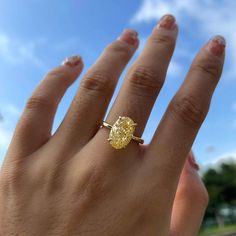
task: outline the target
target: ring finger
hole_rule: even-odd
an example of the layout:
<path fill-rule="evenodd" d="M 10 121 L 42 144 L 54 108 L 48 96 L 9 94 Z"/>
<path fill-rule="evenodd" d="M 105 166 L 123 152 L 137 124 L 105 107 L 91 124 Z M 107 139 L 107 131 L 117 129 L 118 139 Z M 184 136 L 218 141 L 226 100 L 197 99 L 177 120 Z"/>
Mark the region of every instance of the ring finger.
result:
<path fill-rule="evenodd" d="M 141 136 L 157 96 L 163 84 L 169 63 L 174 50 L 178 29 L 173 16 L 169 15 L 165 15 L 160 21 L 158 25 L 156 26 L 148 40 L 142 53 L 134 64 L 130 69 L 124 81 L 124 83 L 110 112 L 107 117 L 107 121 L 112 124 L 117 120 L 118 116 L 130 116 L 138 125 L 136 129 L 136 135 Z"/>

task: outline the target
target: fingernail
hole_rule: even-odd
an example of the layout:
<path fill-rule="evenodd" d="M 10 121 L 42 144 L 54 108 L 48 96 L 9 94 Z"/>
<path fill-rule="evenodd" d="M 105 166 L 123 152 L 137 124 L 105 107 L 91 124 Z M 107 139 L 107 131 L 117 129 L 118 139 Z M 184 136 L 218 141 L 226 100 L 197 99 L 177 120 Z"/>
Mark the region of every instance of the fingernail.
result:
<path fill-rule="evenodd" d="M 174 16 L 169 14 L 168 15 L 164 15 L 160 20 L 157 26 L 159 29 L 159 27 L 169 30 L 174 30 L 176 27 L 176 20 Z"/>
<path fill-rule="evenodd" d="M 77 56 L 72 56 L 67 58 L 63 61 L 62 65 L 66 65 L 71 67 L 75 67 L 81 63 L 82 59 L 79 55 L 75 55 Z"/>
<path fill-rule="evenodd" d="M 135 31 L 131 29 L 127 29 L 123 31 L 121 35 L 118 39 L 119 40 L 123 41 L 131 45 L 136 45 L 138 41 L 138 33 Z"/>
<path fill-rule="evenodd" d="M 221 57 L 223 54 L 225 49 L 226 43 L 226 42 L 224 38 L 224 37 L 218 35 L 214 37 L 209 41 L 208 46 L 209 51 L 215 55 L 216 56 Z"/>
<path fill-rule="evenodd" d="M 193 153 L 191 152 L 188 157 L 188 160 L 191 167 L 198 171 L 199 171 L 200 168 L 196 161 L 196 160 Z"/>

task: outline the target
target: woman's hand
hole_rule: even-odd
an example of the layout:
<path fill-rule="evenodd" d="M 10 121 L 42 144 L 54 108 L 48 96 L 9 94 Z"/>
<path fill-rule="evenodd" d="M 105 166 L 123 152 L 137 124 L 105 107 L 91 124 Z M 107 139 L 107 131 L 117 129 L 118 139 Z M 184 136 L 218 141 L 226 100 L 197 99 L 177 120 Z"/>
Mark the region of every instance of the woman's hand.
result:
<path fill-rule="evenodd" d="M 80 57 L 69 58 L 65 63 L 49 72 L 31 96 L 17 126 L 0 174 L 0 235 L 116 235 L 167 235 L 171 233 L 177 235 L 196 235 L 207 201 L 207 196 L 204 192 L 204 188 L 200 187 L 202 201 L 193 202 L 193 212 L 186 211 L 185 206 L 189 206 L 188 188 L 193 187 L 184 180 L 191 181 L 191 177 L 186 175 L 189 171 L 185 168 L 176 194 L 179 178 L 192 144 L 207 113 L 212 95 L 221 74 L 224 58 L 224 39 L 218 36 L 207 43 L 200 51 L 194 60 L 184 83 L 172 100 L 149 145 L 140 145 L 133 141 L 124 149 L 116 150 L 108 142 L 109 129 L 100 128 L 119 77 L 138 45 L 138 37 L 134 31 L 125 31 L 119 39 L 109 45 L 95 64 L 91 67 L 82 80 L 77 93 L 65 117 L 57 131 L 51 137 L 51 129 L 57 107 L 66 90 L 76 79 L 82 70 L 83 64 Z M 121 116 L 131 117 L 138 125 L 134 134 L 141 137 L 156 98 L 162 87 L 175 44 L 178 29 L 173 16 L 165 16 L 154 29 L 142 53 L 128 71 L 122 87 L 107 117 L 107 122 L 112 124 Z"/>
<path fill-rule="evenodd" d="M 208 204 L 208 194 L 206 189 L 201 179 L 198 174 L 199 167 L 196 163 L 194 156 L 191 151 L 188 156 L 187 160 L 185 164 L 179 181 L 177 189 L 173 206 L 172 213 L 170 233 L 171 236 L 193 236 L 197 234 L 201 225 L 202 221 L 206 208 Z"/>

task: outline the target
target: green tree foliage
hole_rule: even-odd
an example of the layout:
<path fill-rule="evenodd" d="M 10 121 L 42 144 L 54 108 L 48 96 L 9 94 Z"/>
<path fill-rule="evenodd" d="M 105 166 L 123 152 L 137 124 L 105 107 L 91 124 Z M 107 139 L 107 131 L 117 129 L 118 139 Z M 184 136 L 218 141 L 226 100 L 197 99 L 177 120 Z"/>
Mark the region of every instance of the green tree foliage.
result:
<path fill-rule="evenodd" d="M 205 217 L 212 217 L 217 218 L 219 215 L 219 210 L 224 206 L 236 206 L 236 163 L 231 162 L 233 163 L 223 163 L 219 166 L 213 169 L 213 168 L 208 169 L 203 176 L 203 180 L 208 190 L 209 195 L 210 199 L 209 205 Z"/>

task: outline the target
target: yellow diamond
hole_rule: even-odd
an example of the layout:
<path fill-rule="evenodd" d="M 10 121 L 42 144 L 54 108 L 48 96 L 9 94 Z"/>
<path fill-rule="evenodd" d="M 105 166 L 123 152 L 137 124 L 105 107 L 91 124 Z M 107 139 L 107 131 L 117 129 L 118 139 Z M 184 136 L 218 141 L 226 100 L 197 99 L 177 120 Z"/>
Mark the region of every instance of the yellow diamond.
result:
<path fill-rule="evenodd" d="M 128 117 L 119 117 L 119 118 L 112 127 L 112 128 L 109 135 L 109 140 L 111 145 L 116 149 L 120 149 L 126 147 L 132 139 L 135 129 L 135 125 L 136 125 L 132 119 Z"/>

